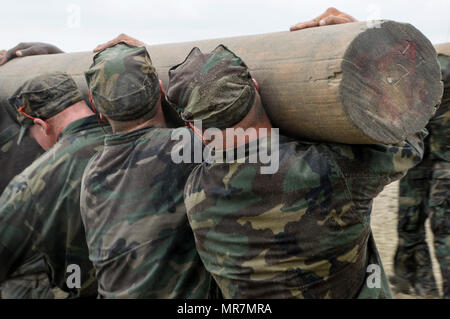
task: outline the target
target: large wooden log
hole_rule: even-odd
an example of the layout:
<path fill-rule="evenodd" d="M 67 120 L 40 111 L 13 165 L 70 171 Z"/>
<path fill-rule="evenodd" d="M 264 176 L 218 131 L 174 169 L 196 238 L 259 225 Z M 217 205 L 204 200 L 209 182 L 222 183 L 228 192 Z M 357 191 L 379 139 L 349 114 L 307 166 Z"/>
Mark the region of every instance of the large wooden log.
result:
<path fill-rule="evenodd" d="M 287 135 L 314 140 L 357 144 L 380 143 L 396 143 L 425 126 L 442 97 L 442 82 L 435 49 L 426 37 L 411 25 L 381 20 L 378 24 L 362 22 L 308 29 L 295 32 L 283 32 L 259 35 L 150 46 L 148 50 L 163 82 L 167 84 L 167 74 L 170 67 L 181 62 L 195 45 L 205 52 L 212 50 L 219 44 L 226 45 L 243 59 L 258 82 L 264 105 L 274 125 Z M 92 53 L 82 52 L 15 59 L 0 68 L 0 103 L 5 103 L 7 98 L 25 79 L 49 71 L 65 71 L 73 75 L 85 94 L 86 86 L 83 73 L 92 62 Z"/>

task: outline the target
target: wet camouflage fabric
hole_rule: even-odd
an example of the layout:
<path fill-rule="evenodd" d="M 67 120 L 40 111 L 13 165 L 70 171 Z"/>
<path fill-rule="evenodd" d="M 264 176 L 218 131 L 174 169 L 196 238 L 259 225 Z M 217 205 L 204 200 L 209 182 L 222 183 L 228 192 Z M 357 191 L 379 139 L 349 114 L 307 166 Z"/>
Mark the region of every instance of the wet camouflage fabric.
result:
<path fill-rule="evenodd" d="M 35 274 L 26 275 L 8 280 L 0 287 L 0 299 L 55 299 L 55 297 L 47 274 L 43 273 Z"/>
<path fill-rule="evenodd" d="M 438 57 L 439 62 L 441 67 L 442 75 L 442 79 L 444 83 L 449 83 L 450 81 L 450 56 L 442 54 L 439 54 Z"/>
<path fill-rule="evenodd" d="M 157 112 L 157 102 L 160 96 L 160 87 L 157 72 L 153 65 L 149 55 L 145 47 L 132 47 L 124 43 L 120 43 L 96 54 L 93 59 L 93 63 L 89 69 L 85 72 L 85 76 L 93 101 L 94 105 L 100 113 L 113 120 L 120 121 L 127 121 L 136 119 L 148 113 L 152 116 Z"/>
<path fill-rule="evenodd" d="M 33 121 L 32 117 L 40 118 L 45 120 L 57 114 L 66 108 L 82 100 L 82 96 L 71 76 L 66 73 L 60 72 L 53 72 L 40 75 L 24 82 L 9 99 L 9 103 L 17 110 L 24 105 L 23 112 L 15 112 L 17 122 L 23 127 L 27 128 L 33 125 Z M 22 139 L 25 132 L 24 128 L 19 136 L 18 145 Z"/>
<path fill-rule="evenodd" d="M 92 116 L 74 121 L 65 128 L 56 144 L 11 181 L 0 198 L 0 283 L 12 278 L 17 273 L 24 275 L 48 274 L 52 287 L 56 286 L 76 297 L 96 296 L 97 286 L 94 269 L 88 258 L 88 251 L 79 208 L 81 178 L 85 167 L 92 155 L 102 148 L 104 133 L 98 126 L 96 117 Z M 79 265 L 81 269 L 81 289 L 69 289 L 66 285 L 66 271 L 69 264 Z M 40 260 L 42 256 L 46 263 L 31 261 Z"/>
<path fill-rule="evenodd" d="M 197 248 L 207 270 L 211 272 L 226 298 L 391 298 L 391 292 L 371 233 L 370 218 L 373 198 L 382 191 L 384 186 L 397 179 L 421 160 L 423 149 L 423 134 L 419 134 L 400 146 L 368 145 L 317 144 L 297 141 L 281 136 L 279 150 L 279 171 L 272 175 L 259 174 L 261 163 L 215 163 L 198 165 L 190 175 L 185 190 L 185 200 L 189 221 L 195 236 Z M 381 283 L 380 288 L 370 288 L 366 283 L 371 273 L 365 271 L 370 264 L 379 265 Z"/>
<path fill-rule="evenodd" d="M 42 255 L 39 255 L 25 263 L 16 271 L 9 276 L 9 278 L 0 285 L 0 297 L 3 299 L 53 299 L 55 298 L 49 278 L 48 273 L 48 268 Z"/>
<path fill-rule="evenodd" d="M 397 278 L 393 278 L 394 283 L 401 292 L 408 293 L 410 288 L 414 288 L 416 294 L 424 296 L 438 296 L 436 281 L 433 274 L 430 252 L 426 240 L 425 222 L 429 217 L 434 240 L 435 253 L 439 263 L 443 279 L 443 290 L 445 298 L 450 298 L 450 161 L 450 80 L 448 76 L 450 68 L 450 59 L 446 58 L 447 77 L 443 68 L 443 77 L 446 82 L 443 99 L 440 107 L 428 125 L 429 135 L 425 140 L 425 148 L 424 159 L 419 165 L 412 169 L 408 173 L 400 182 L 399 213 L 399 222 L 398 226 L 399 242 L 394 259 L 394 271 Z M 442 55 L 440 59 L 442 68 L 445 66 Z"/>
<path fill-rule="evenodd" d="M 183 120 L 189 122 L 200 119 L 204 128 L 215 127 L 221 129 L 233 126 L 245 117 L 253 104 L 255 96 L 255 88 L 246 64 L 237 56 L 223 45 L 219 46 L 209 54 L 203 54 L 198 48 L 194 48 L 183 63 L 173 67 L 169 71 L 169 82 L 167 90 L 166 100 L 180 115 Z"/>
<path fill-rule="evenodd" d="M 149 127 L 131 132 L 108 135 L 105 139 L 105 148 L 93 158 L 86 169 L 82 183 L 81 212 L 87 235 L 90 258 L 95 267 L 99 284 L 99 296 L 105 298 L 208 298 L 211 277 L 203 266 L 195 247 L 194 238 L 187 219 L 183 199 L 183 189 L 194 164 L 175 164 L 171 158 L 171 151 L 178 142 L 170 139 L 173 129 Z"/>
<path fill-rule="evenodd" d="M 12 179 L 14 177 L 22 171 L 45 151 L 33 139 L 25 135 L 19 147 L 17 144 L 17 139 L 20 129 L 20 127 L 10 118 L 8 113 L 4 110 L 3 106 L 0 106 L 0 166 L 2 169 L 0 176 L 0 195 L 4 189 Z"/>

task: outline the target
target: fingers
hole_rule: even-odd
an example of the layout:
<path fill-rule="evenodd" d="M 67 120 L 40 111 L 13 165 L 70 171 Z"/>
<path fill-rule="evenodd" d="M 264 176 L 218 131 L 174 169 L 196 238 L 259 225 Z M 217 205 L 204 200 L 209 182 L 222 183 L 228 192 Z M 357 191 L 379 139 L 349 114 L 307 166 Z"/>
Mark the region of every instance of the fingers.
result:
<path fill-rule="evenodd" d="M 332 15 L 336 15 L 340 14 L 340 11 L 333 7 L 329 7 L 326 11 L 314 19 L 309 21 L 301 22 L 295 25 L 290 28 L 290 31 L 294 31 L 312 27 L 316 27 L 320 25 L 320 21 L 321 21 L 328 16 Z"/>
<path fill-rule="evenodd" d="M 313 27 L 315 27 L 319 25 L 318 22 L 318 20 L 314 19 L 314 20 L 303 22 L 298 23 L 295 25 L 290 27 L 290 31 L 294 31 L 303 29 Z"/>
<path fill-rule="evenodd" d="M 290 27 L 290 31 L 294 31 L 313 27 L 338 24 L 353 22 L 358 21 L 353 17 L 347 14 L 340 11 L 333 7 L 330 7 L 322 14 L 316 18 L 310 21 L 302 22 Z"/>
<path fill-rule="evenodd" d="M 331 25 L 347 23 L 351 22 L 349 18 L 340 16 L 329 16 L 325 18 L 321 20 L 320 20 L 319 24 L 320 26 Z"/>
<path fill-rule="evenodd" d="M 34 55 L 47 54 L 63 53 L 64 51 L 53 45 L 45 43 L 35 42 L 37 43 L 20 43 L 13 48 L 7 51 L 3 55 L 0 55 L 0 65 L 2 65 L 14 58 L 18 57 L 22 57 Z"/>
<path fill-rule="evenodd" d="M 120 42 L 124 42 L 132 46 L 145 46 L 145 43 L 142 42 L 125 34 L 120 34 L 119 36 L 112 40 L 106 43 L 98 45 L 93 51 L 94 52 L 99 52 Z"/>
<path fill-rule="evenodd" d="M 94 50 L 93 52 L 99 52 L 109 47 L 113 46 L 118 43 L 124 41 L 124 36 L 122 35 L 120 35 L 114 39 L 103 44 L 98 45 Z"/>
<path fill-rule="evenodd" d="M 10 60 L 16 57 L 16 50 L 12 49 L 11 49 L 7 51 L 6 52 L 0 60 L 0 66 L 4 64 Z"/>
<path fill-rule="evenodd" d="M 115 39 L 110 41 L 106 43 L 98 45 L 93 51 L 94 52 L 99 52 L 107 48 L 112 46 L 117 43 L 121 41 L 116 40 L 118 39 L 117 38 Z"/>
<path fill-rule="evenodd" d="M 21 57 L 36 55 L 45 54 L 45 50 L 43 50 L 37 47 L 31 46 L 33 47 L 25 48 L 27 49 L 17 50 L 16 52 L 16 56 Z"/>
<path fill-rule="evenodd" d="M 0 65 L 5 64 L 3 63 L 4 57 L 6 54 L 6 50 L 1 50 L 0 53 Z"/>

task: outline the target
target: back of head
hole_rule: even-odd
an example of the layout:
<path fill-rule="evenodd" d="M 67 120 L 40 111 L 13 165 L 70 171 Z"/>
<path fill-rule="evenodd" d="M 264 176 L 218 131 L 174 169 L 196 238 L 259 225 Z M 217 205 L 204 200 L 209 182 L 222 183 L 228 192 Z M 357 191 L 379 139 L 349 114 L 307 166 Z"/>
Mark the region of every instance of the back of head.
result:
<path fill-rule="evenodd" d="M 236 55 L 223 45 L 220 45 L 210 53 L 203 54 L 198 48 L 194 48 L 183 63 L 171 68 L 169 72 L 169 83 L 166 98 L 168 102 L 180 115 L 185 122 L 201 121 L 204 128 L 215 127 L 221 129 L 231 127 L 241 121 L 248 113 L 254 102 L 256 91 L 246 64 Z"/>
<path fill-rule="evenodd" d="M 70 106 L 82 100 L 82 96 L 75 82 L 69 74 L 61 72 L 53 72 L 40 75 L 24 82 L 9 99 L 9 102 L 13 108 L 17 122 L 21 125 L 21 131 L 19 137 L 18 144 L 19 144 L 28 128 L 33 125 L 35 117 L 46 121 L 61 112 Z"/>
<path fill-rule="evenodd" d="M 138 119 L 143 116 L 150 117 L 155 116 L 157 109 L 157 102 L 160 97 L 160 89 L 158 76 L 147 51 L 145 47 L 133 47 L 124 43 L 120 43 L 96 54 L 93 59 L 93 63 L 89 69 L 85 72 L 85 76 L 94 107 L 102 114 L 114 121 L 130 121 Z"/>

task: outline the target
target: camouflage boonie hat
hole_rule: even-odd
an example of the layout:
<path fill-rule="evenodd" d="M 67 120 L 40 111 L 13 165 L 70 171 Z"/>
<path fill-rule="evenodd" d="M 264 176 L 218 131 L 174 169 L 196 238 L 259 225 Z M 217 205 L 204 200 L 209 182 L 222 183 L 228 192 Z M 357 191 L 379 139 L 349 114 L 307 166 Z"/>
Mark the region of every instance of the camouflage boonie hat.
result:
<path fill-rule="evenodd" d="M 23 83 L 9 99 L 9 103 L 14 107 L 17 122 L 21 125 L 21 129 L 17 143 L 19 145 L 28 128 L 34 124 L 34 118 L 38 118 L 45 120 L 50 118 L 72 105 L 82 100 L 82 96 L 74 80 L 69 74 L 61 72 L 54 72 L 37 76 Z"/>
<path fill-rule="evenodd" d="M 169 83 L 166 96 L 167 101 L 178 113 L 185 122 L 192 122 L 200 119 L 204 128 L 213 127 L 224 129 L 231 127 L 241 121 L 248 113 L 253 104 L 255 96 L 255 88 L 251 76 L 245 63 L 225 46 L 220 45 L 210 53 L 204 55 L 197 47 L 192 50 L 184 62 L 171 68 L 169 72 Z"/>
<path fill-rule="evenodd" d="M 160 96 L 160 89 L 158 76 L 147 51 L 145 47 L 133 47 L 121 42 L 96 54 L 93 59 L 93 63 L 89 69 L 84 73 L 93 102 L 93 106 L 102 114 L 115 121 L 127 121 L 136 119 L 148 113 L 153 117 L 156 113 L 157 109 L 156 104 Z"/>

